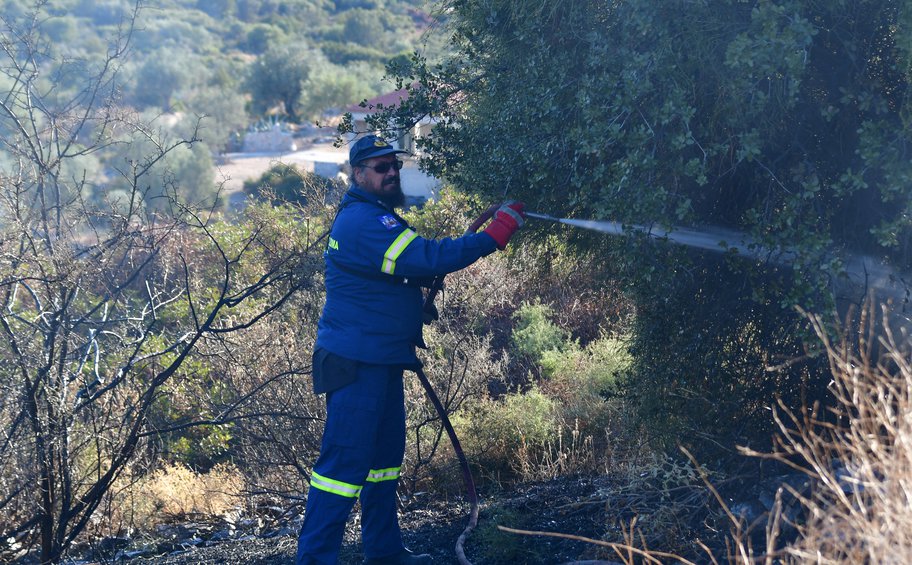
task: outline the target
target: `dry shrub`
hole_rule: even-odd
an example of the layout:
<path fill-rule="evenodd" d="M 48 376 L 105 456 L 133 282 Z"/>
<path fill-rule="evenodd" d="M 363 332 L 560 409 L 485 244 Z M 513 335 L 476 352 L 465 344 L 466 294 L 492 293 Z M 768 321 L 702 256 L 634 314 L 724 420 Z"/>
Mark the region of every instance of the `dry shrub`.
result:
<path fill-rule="evenodd" d="M 154 473 L 136 486 L 140 499 L 144 500 L 146 508 L 151 514 L 147 516 L 137 515 L 134 519 L 139 524 L 149 524 L 170 518 L 175 519 L 193 515 L 214 516 L 222 515 L 243 503 L 241 496 L 244 489 L 243 479 L 240 474 L 233 466 L 224 464 L 215 467 L 207 473 L 198 473 L 182 465 L 169 465 Z"/>
<path fill-rule="evenodd" d="M 795 562 L 836 563 L 912 563 L 912 343 L 906 329 L 893 331 L 890 326 L 889 310 L 884 306 L 882 324 L 875 324 L 875 309 L 870 303 L 862 316 L 856 344 L 844 335 L 838 344 L 830 341 L 820 318 L 810 318 L 826 350 L 833 376 L 831 390 L 835 398 L 835 406 L 825 412 L 815 408 L 798 415 L 783 410 L 785 417 L 776 416 L 781 433 L 778 449 L 770 457 L 789 464 L 807 474 L 813 480 L 810 492 L 794 492 L 806 510 L 807 522 L 799 526 L 800 538 L 786 549 L 787 555 Z"/>
<path fill-rule="evenodd" d="M 481 337 L 473 334 L 461 324 L 444 314 L 440 322 L 425 329 L 425 338 L 430 347 L 422 356 L 424 370 L 439 398 L 447 409 L 467 454 L 473 451 L 466 443 L 468 439 L 460 428 L 461 413 L 487 398 L 489 384 L 501 382 L 508 360 L 494 358 L 489 336 Z M 412 492 L 419 488 L 418 484 L 430 480 L 435 490 L 460 492 L 463 488 L 462 476 L 454 453 L 435 410 L 428 400 L 424 389 L 417 378 L 409 373 L 404 381 L 408 419 L 408 441 L 404 466 L 407 470 L 400 486 Z M 426 483 L 421 488 L 428 488 Z"/>
<path fill-rule="evenodd" d="M 529 457 L 520 457 L 521 476 L 524 481 L 533 481 L 553 479 L 565 475 L 571 475 L 595 471 L 598 467 L 593 437 L 582 433 L 577 419 L 569 430 L 564 426 L 557 426 L 556 439 L 547 441 L 537 461 Z"/>
<path fill-rule="evenodd" d="M 172 464 L 150 473 L 140 465 L 136 465 L 119 477 L 83 534 L 84 540 L 106 536 L 133 535 L 137 532 L 150 532 L 159 524 L 188 518 L 199 519 L 212 519 L 238 512 L 247 505 L 244 499 L 245 481 L 240 471 L 231 464 L 219 464 L 206 473 L 198 473 L 181 464 Z"/>

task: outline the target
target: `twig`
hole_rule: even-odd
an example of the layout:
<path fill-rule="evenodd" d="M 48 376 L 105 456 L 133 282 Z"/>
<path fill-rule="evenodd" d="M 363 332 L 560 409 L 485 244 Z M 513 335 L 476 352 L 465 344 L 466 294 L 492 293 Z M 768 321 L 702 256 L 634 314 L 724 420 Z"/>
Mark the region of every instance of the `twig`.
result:
<path fill-rule="evenodd" d="M 498 529 L 505 532 L 523 535 L 552 537 L 575 540 L 611 548 L 617 551 L 627 551 L 641 556 L 649 562 L 653 563 L 662 564 L 656 557 L 663 557 L 677 560 L 681 563 L 689 565 L 696 565 L 696 564 L 680 556 L 668 552 L 642 550 L 629 545 L 603 541 L 576 535 L 542 531 L 532 531 L 516 529 L 498 525 Z"/>

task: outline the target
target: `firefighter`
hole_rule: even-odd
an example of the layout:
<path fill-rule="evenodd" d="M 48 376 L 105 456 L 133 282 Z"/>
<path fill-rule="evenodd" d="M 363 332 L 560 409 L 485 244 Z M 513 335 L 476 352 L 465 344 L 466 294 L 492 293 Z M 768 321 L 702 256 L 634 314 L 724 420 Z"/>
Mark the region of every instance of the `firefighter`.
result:
<path fill-rule="evenodd" d="M 504 249 L 515 232 L 523 225 L 524 205 L 516 201 L 502 205 L 484 231 L 454 239 L 431 240 L 420 237 L 394 209 L 405 202 L 400 183 L 401 151 L 372 134 L 359 138 L 350 149 L 351 183 L 333 223 L 324 255 L 326 266 L 326 302 L 319 322 L 313 362 L 314 392 L 326 394 L 327 415 L 320 454 L 314 466 L 297 551 L 297 565 L 336 563 L 346 523 L 355 502 L 360 499 L 362 544 L 367 565 L 431 563 L 430 555 L 415 555 L 404 548 L 398 523 L 396 490 L 405 448 L 405 421 L 403 371 L 420 366 L 415 349 L 422 346 L 423 286 L 428 286 L 433 278 L 461 269 L 498 249 Z"/>

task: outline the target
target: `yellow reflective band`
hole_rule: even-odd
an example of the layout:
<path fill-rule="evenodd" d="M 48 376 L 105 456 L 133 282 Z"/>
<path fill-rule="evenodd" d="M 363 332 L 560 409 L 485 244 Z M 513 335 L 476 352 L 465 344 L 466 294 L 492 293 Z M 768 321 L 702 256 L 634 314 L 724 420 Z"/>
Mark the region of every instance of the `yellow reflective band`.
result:
<path fill-rule="evenodd" d="M 384 255 L 384 260 L 381 268 L 382 272 L 390 275 L 394 275 L 396 261 L 401 254 L 410 243 L 417 237 L 417 233 L 409 229 L 405 229 L 394 241 L 386 251 Z"/>
<path fill-rule="evenodd" d="M 339 246 L 338 241 L 334 239 L 331 237 L 329 237 L 328 242 L 328 248 L 331 249 L 339 251 Z"/>
<path fill-rule="evenodd" d="M 392 468 L 376 470 L 370 470 L 367 478 L 367 482 L 375 483 L 384 481 L 397 480 L 400 475 L 400 471 L 401 467 L 395 467 L 397 468 Z"/>
<path fill-rule="evenodd" d="M 349 484 L 324 477 L 313 471 L 310 484 L 314 488 L 345 497 L 352 498 L 357 498 L 362 490 L 362 486 Z"/>

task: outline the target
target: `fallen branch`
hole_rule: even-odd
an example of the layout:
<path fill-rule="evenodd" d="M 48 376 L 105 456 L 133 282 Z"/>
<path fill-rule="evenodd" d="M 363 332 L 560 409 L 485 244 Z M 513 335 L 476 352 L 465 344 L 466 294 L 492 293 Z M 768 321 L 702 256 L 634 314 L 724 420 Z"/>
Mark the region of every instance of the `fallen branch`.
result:
<path fill-rule="evenodd" d="M 696 565 L 696 564 L 684 558 L 674 554 L 658 551 L 654 551 L 642 550 L 626 544 L 621 544 L 599 540 L 571 534 L 566 534 L 555 532 L 537 531 L 521 530 L 498 525 L 498 529 L 505 532 L 523 535 L 553 537 L 584 542 L 610 548 L 616 551 L 620 554 L 623 551 L 629 553 L 634 553 L 641 556 L 649 562 L 661 565 L 658 557 L 674 559 L 687 565 Z"/>

